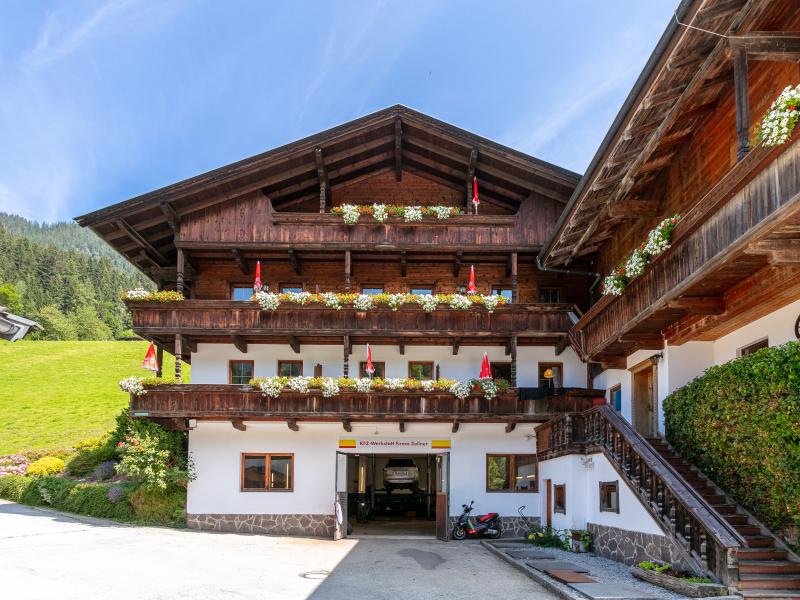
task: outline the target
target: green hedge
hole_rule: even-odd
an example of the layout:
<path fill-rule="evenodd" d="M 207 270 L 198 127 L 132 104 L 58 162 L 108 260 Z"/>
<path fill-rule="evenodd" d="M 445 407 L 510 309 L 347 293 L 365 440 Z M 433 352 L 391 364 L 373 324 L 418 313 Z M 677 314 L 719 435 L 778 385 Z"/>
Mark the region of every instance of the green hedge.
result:
<path fill-rule="evenodd" d="M 664 402 L 667 439 L 683 457 L 696 465 L 739 503 L 774 529 L 790 529 L 800 527 L 800 344 L 792 342 L 781 346 L 763 349 L 751 355 L 709 368 L 703 375 L 669 395 Z"/>

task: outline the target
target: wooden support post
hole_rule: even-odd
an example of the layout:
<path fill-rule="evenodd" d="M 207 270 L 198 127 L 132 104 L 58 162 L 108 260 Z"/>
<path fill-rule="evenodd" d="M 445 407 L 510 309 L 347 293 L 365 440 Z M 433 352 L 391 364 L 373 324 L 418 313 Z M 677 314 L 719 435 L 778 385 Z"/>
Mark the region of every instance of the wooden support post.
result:
<path fill-rule="evenodd" d="M 737 156 L 738 160 L 742 160 L 746 156 L 750 149 L 749 142 L 749 128 L 750 124 L 749 97 L 748 68 L 747 50 L 743 48 L 737 48 L 733 50 L 734 73 L 734 82 L 736 113 L 736 126 L 738 139 Z"/>
<path fill-rule="evenodd" d="M 233 336 L 233 342 L 235 347 L 241 352 L 245 354 L 247 353 L 248 349 L 246 338 L 243 336 Z"/>
<path fill-rule="evenodd" d="M 402 251 L 401 252 L 401 277 L 406 277 L 407 269 L 407 258 L 406 251 L 404 250 Z"/>
<path fill-rule="evenodd" d="M 558 356 L 563 353 L 563 352 L 569 345 L 569 337 L 565 334 L 558 342 L 555 347 L 555 355 Z"/>
<path fill-rule="evenodd" d="M 405 421 L 401 420 L 400 422 L 399 420 L 399 430 L 401 433 L 405 432 L 406 428 L 406 426 Z"/>
<path fill-rule="evenodd" d="M 163 378 L 163 359 L 164 353 L 163 348 L 159 345 L 156 351 L 156 358 L 158 370 L 157 369 L 156 376 L 158 378 Z"/>
<path fill-rule="evenodd" d="M 477 148 L 473 148 L 470 153 L 469 161 L 466 179 L 465 213 L 469 213 L 472 205 L 473 181 L 475 175 L 475 171 L 478 153 Z"/>
<path fill-rule="evenodd" d="M 175 337 L 174 347 L 175 367 L 175 378 L 177 382 L 181 382 L 181 375 L 182 363 L 181 365 L 182 357 L 181 359 L 182 351 L 182 337 L 180 334 L 176 334 Z"/>
<path fill-rule="evenodd" d="M 233 427 L 234 428 L 240 431 L 246 431 L 246 426 L 243 421 L 243 419 L 238 418 L 234 418 L 230 420 Z"/>
<path fill-rule="evenodd" d="M 399 343 L 399 351 L 400 355 L 405 355 L 405 340 L 403 339 L 401 339 Z"/>
<path fill-rule="evenodd" d="M 234 247 L 231 251 L 236 262 L 238 266 L 244 275 L 249 275 L 249 266 L 247 262 L 242 255 L 240 250 Z"/>
<path fill-rule="evenodd" d="M 518 255 L 516 251 L 511 254 L 511 262 L 510 266 L 511 274 L 512 296 L 512 303 L 517 304 L 519 300 L 518 297 Z"/>
<path fill-rule="evenodd" d="M 458 355 L 460 347 L 461 339 L 460 337 L 454 337 L 452 343 L 452 353 L 454 356 Z"/>
<path fill-rule="evenodd" d="M 462 264 L 463 252 L 462 250 L 458 250 L 456 254 L 456 258 L 453 265 L 453 276 L 457 277 L 459 276 Z"/>
<path fill-rule="evenodd" d="M 184 275 L 185 261 L 184 252 L 182 248 L 178 248 L 177 251 L 176 281 L 176 290 L 182 294 L 184 290 Z"/>
<path fill-rule="evenodd" d="M 506 425 L 505 429 L 505 433 L 511 433 L 516 427 L 516 421 L 509 421 Z"/>
<path fill-rule="evenodd" d="M 457 419 L 453 421 L 452 427 L 451 429 L 452 433 L 456 433 L 459 429 L 460 425 L 459 421 Z"/>
<path fill-rule="evenodd" d="M 345 378 L 349 377 L 349 358 L 351 347 L 350 335 L 345 335 L 343 342 L 343 375 Z"/>
<path fill-rule="evenodd" d="M 288 249 L 288 254 L 291 265 L 295 275 L 302 275 L 302 266 L 299 257 L 294 249 Z"/>
<path fill-rule="evenodd" d="M 510 383 L 511 387 L 517 387 L 517 336 L 512 336 L 511 341 L 511 352 L 510 379 L 511 379 Z"/>
<path fill-rule="evenodd" d="M 300 354 L 301 350 L 300 343 L 297 337 L 293 335 L 289 335 L 289 344 L 295 354 Z"/>
<path fill-rule="evenodd" d="M 287 425 L 289 429 L 296 432 L 299 431 L 299 427 L 296 419 L 288 419 L 287 421 Z"/>
<path fill-rule="evenodd" d="M 349 249 L 345 251 L 344 264 L 345 286 L 345 292 L 348 293 L 350 292 L 351 282 L 351 252 Z"/>
<path fill-rule="evenodd" d="M 343 429 L 347 432 L 352 432 L 352 425 L 350 420 L 348 419 L 343 419 L 342 422 Z"/>
<path fill-rule="evenodd" d="M 395 171 L 396 181 L 399 182 L 402 180 L 402 120 L 398 117 L 395 121 Z"/>
<path fill-rule="evenodd" d="M 320 213 L 325 213 L 327 210 L 328 179 L 321 148 L 315 148 L 315 158 L 317 166 L 317 171 L 319 182 L 319 187 Z"/>

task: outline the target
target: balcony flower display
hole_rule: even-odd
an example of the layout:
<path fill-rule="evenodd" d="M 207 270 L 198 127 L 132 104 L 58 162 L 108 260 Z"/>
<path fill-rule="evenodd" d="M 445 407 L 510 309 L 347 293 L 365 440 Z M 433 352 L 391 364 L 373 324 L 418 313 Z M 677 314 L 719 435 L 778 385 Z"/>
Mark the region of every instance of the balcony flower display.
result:
<path fill-rule="evenodd" d="M 323 302 L 326 307 L 338 310 L 342 309 L 342 301 L 339 295 L 332 292 L 328 292 L 321 295 Z"/>
<path fill-rule="evenodd" d="M 403 217 L 405 222 L 417 222 L 422 221 L 423 216 L 421 208 L 417 206 L 404 206 Z"/>
<path fill-rule="evenodd" d="M 305 305 L 309 304 L 311 301 L 313 295 L 309 292 L 304 291 L 300 292 L 285 292 L 285 298 L 287 302 L 296 304 Z"/>
<path fill-rule="evenodd" d="M 280 304 L 281 300 L 280 296 L 278 294 L 267 292 L 257 292 L 255 295 L 256 300 L 262 309 L 271 311 L 277 309 Z"/>
<path fill-rule="evenodd" d="M 440 220 L 446 220 L 453 216 L 464 215 L 463 210 L 457 207 L 438 206 L 418 206 L 388 205 L 380 203 L 375 203 L 371 205 L 361 205 L 345 204 L 331 208 L 331 214 L 341 215 L 345 224 L 352 225 L 359 223 L 362 215 L 372 216 L 377 223 L 386 223 L 390 218 L 401 219 L 405 222 L 409 223 L 422 221 L 426 216 Z"/>
<path fill-rule="evenodd" d="M 372 380 L 368 378 L 360 378 L 355 380 L 355 385 L 356 391 L 364 393 L 370 391 L 372 384 Z"/>
<path fill-rule="evenodd" d="M 286 378 L 280 377 L 274 378 L 263 378 L 258 381 L 258 387 L 265 396 L 273 398 L 279 397 L 284 387 L 288 382 Z"/>
<path fill-rule="evenodd" d="M 650 257 L 654 257 L 659 255 L 669 248 L 669 244 L 673 230 L 681 218 L 680 213 L 663 220 L 652 230 L 648 234 L 643 251 Z"/>
<path fill-rule="evenodd" d="M 391 294 L 387 295 L 386 302 L 389 307 L 395 312 L 405 301 L 405 294 L 401 294 Z"/>
<path fill-rule="evenodd" d="M 640 246 L 639 248 L 635 249 L 628 258 L 625 264 L 625 276 L 629 279 L 636 277 L 644 272 L 648 264 L 648 255 L 643 251 L 644 246 Z"/>
<path fill-rule="evenodd" d="M 482 303 L 488 312 L 492 313 L 496 307 L 500 304 L 505 302 L 505 298 L 501 301 L 502 296 L 498 295 L 484 295 L 480 297 Z"/>
<path fill-rule="evenodd" d="M 309 388 L 310 377 L 296 376 L 288 379 L 287 385 L 290 390 L 301 393 L 307 393 Z"/>
<path fill-rule="evenodd" d="M 143 383 L 145 378 L 134 376 L 131 377 L 124 379 L 119 382 L 119 386 L 122 391 L 130 394 L 133 396 L 141 396 L 146 394 Z"/>
<path fill-rule="evenodd" d="M 139 288 L 128 291 L 123 295 L 123 299 L 135 302 L 179 302 L 185 300 L 184 296 L 181 292 L 169 290 L 156 291 L 152 292 Z"/>
<path fill-rule="evenodd" d="M 425 312 L 429 313 L 434 311 L 437 307 L 439 303 L 439 299 L 438 296 L 432 295 L 421 295 L 416 297 L 418 302 Z"/>
<path fill-rule="evenodd" d="M 444 206 L 434 206 L 430 208 L 434 213 L 437 219 L 442 220 L 448 219 L 451 215 L 451 208 Z"/>
<path fill-rule="evenodd" d="M 472 306 L 472 300 L 468 297 L 464 295 L 460 294 L 454 294 L 450 296 L 449 306 L 452 308 L 458 310 L 466 310 Z"/>
<path fill-rule="evenodd" d="M 434 391 L 435 387 L 435 381 L 433 380 L 424 380 L 422 381 L 421 382 L 421 387 L 423 391 L 430 392 Z"/>
<path fill-rule="evenodd" d="M 373 305 L 373 296 L 368 294 L 358 294 L 353 301 L 353 305 L 356 310 L 363 311 L 367 311 L 371 309 Z"/>
<path fill-rule="evenodd" d="M 619 266 L 616 270 L 604 278 L 602 286 L 602 295 L 611 295 L 618 296 L 622 294 L 626 285 L 626 279 L 624 271 L 624 266 Z"/>
<path fill-rule="evenodd" d="M 467 382 L 455 382 L 450 386 L 449 391 L 453 394 L 458 398 L 463 400 L 471 395 L 473 386 L 468 380 Z"/>
<path fill-rule="evenodd" d="M 349 225 L 353 225 L 357 223 L 360 216 L 360 212 L 358 207 L 354 205 L 346 204 L 341 205 L 341 213 L 343 217 L 345 224 Z"/>
<path fill-rule="evenodd" d="M 482 306 L 489 312 L 493 312 L 497 306 L 509 303 L 505 297 L 498 295 L 476 295 L 466 296 L 458 294 L 415 295 L 406 293 L 379 294 L 375 295 L 329 292 L 318 294 L 307 292 L 290 292 L 279 294 L 268 292 L 257 292 L 254 296 L 262 310 L 274 311 L 283 303 L 298 304 L 302 305 L 319 304 L 336 310 L 351 307 L 359 311 L 368 311 L 380 307 L 387 307 L 394 311 L 403 306 L 420 306 L 427 312 L 432 312 L 442 304 L 456 310 L 466 310 L 473 307 Z"/>
<path fill-rule="evenodd" d="M 338 395 L 340 392 L 340 388 L 337 380 L 330 378 L 324 378 L 322 382 L 321 388 L 323 397 L 332 397 Z"/>
<path fill-rule="evenodd" d="M 386 205 L 377 203 L 373 205 L 373 210 L 372 215 L 377 222 L 383 223 L 387 220 L 389 216 L 388 211 Z"/>
<path fill-rule="evenodd" d="M 765 146 L 775 146 L 785 143 L 791 135 L 800 117 L 800 85 L 796 86 L 787 86 L 773 103 L 767 113 L 763 118 L 757 130 L 757 136 Z"/>

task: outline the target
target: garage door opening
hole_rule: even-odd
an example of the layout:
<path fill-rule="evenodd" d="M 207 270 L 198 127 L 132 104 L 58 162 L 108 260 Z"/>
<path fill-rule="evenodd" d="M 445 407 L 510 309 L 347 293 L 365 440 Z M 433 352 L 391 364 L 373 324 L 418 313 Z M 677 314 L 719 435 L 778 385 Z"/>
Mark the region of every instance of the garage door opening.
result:
<path fill-rule="evenodd" d="M 355 454 L 347 456 L 347 511 L 352 535 L 417 536 L 434 537 L 436 533 L 437 456 L 433 454 Z"/>

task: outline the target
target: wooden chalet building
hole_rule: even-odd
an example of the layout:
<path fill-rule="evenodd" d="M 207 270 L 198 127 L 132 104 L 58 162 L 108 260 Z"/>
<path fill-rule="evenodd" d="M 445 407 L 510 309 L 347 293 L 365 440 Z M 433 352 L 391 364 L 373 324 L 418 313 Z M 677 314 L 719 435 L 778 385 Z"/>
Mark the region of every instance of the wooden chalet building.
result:
<path fill-rule="evenodd" d="M 133 415 L 187 428 L 198 475 L 188 492 L 189 526 L 200 528 L 345 535 L 347 519 L 357 528 L 384 512 L 433 518 L 443 539 L 461 502 L 475 499 L 478 511 L 499 511 L 507 533 L 526 530 L 516 511 L 555 527 L 592 530 L 598 552 L 620 560 L 662 559 L 720 580 L 748 596 L 790 597 L 800 589 L 796 559 L 780 540 L 672 454 L 663 442 L 662 399 L 712 365 L 798 337 L 800 306 L 800 144 L 796 136 L 773 148 L 754 142 L 753 127 L 785 86 L 800 84 L 800 6 L 791 0 L 686 0 L 681 3 L 583 177 L 397 105 L 281 148 L 78 218 L 165 289 L 182 290 L 188 299 L 173 303 L 130 302 L 135 332 L 192 365 L 191 383 L 159 386 L 131 399 Z M 448 390 L 341 391 L 337 396 L 287 391 L 272 399 L 246 383 L 249 378 L 280 374 L 329 377 L 362 376 L 368 343 L 383 377 L 463 380 L 475 377 L 483 352 L 511 386 L 489 399 L 480 391 L 461 400 Z M 463 293 L 473 264 L 480 294 L 500 294 L 510 301 L 491 312 L 481 305 L 458 311 L 445 303 L 429 313 L 416 306 L 361 310 L 285 303 L 266 311 L 250 298 L 257 259 L 270 291 L 439 294 Z M 681 214 L 667 248 L 617 295 L 601 295 L 601 280 L 641 244 L 663 219 Z M 465 214 L 408 222 L 392 215 L 384 224 L 367 215 L 347 226 L 340 207 L 375 203 L 458 209 Z M 386 494 L 392 469 L 418 471 L 411 493 Z M 473 176 L 480 185 L 480 215 L 471 206 Z M 416 507 L 397 500 L 405 495 L 420 499 Z"/>

